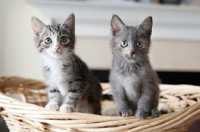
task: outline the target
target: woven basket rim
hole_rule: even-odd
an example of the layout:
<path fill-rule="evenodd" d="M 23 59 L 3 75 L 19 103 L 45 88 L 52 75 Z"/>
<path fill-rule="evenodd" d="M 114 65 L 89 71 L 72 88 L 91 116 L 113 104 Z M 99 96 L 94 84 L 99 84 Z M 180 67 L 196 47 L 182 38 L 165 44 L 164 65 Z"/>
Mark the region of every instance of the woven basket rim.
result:
<path fill-rule="evenodd" d="M 145 120 L 140 120 L 134 117 L 135 116 L 130 117 L 126 117 L 106 116 L 98 115 L 83 113 L 62 113 L 64 112 L 50 110 L 40 106 L 34 104 L 23 102 L 8 96 L 0 91 L 0 107 L 0 111 L 7 123 L 7 124 L 11 130 L 16 130 L 17 128 L 12 126 L 14 123 L 10 123 L 13 119 L 15 123 L 19 120 L 24 120 L 23 125 L 19 123 L 17 125 L 29 127 L 27 126 L 31 124 L 32 130 L 43 131 L 49 130 L 62 131 L 70 130 L 77 131 L 128 131 L 178 131 L 176 130 L 183 131 L 181 127 L 187 126 L 196 120 L 200 118 L 200 103 L 198 102 L 182 110 L 175 112 L 162 115 L 160 117 L 156 118 L 149 117 Z M 199 86 L 184 84 L 178 85 L 160 84 L 161 91 L 161 95 L 164 95 L 170 93 L 173 95 L 189 95 L 195 94 L 193 95 L 199 94 L 198 98 L 200 99 L 200 88 Z M 101 83 L 104 87 L 104 91 L 111 91 L 106 87 L 109 87 L 109 83 Z M 25 82 L 31 79 L 25 79 L 17 77 L 13 77 L 16 79 L 22 79 L 22 82 Z M 0 83 L 0 89 L 1 91 L 1 81 Z"/>

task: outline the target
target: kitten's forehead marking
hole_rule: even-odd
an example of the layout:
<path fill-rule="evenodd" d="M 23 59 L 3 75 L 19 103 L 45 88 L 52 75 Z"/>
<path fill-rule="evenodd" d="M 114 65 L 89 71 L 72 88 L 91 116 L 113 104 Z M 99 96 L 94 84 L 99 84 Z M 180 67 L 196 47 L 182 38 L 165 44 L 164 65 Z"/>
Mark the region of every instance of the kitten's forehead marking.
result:
<path fill-rule="evenodd" d="M 51 32 L 54 36 L 54 32 L 51 26 L 49 24 L 47 27 L 49 30 L 51 35 Z"/>
<path fill-rule="evenodd" d="M 57 33 L 60 29 L 60 25 L 55 25 L 55 31 L 57 31 Z"/>
<path fill-rule="evenodd" d="M 48 25 L 47 27 L 49 32 L 47 32 L 51 35 L 54 35 L 60 31 L 60 25 L 58 24 L 59 25 L 55 25 L 51 26 L 53 25 Z"/>

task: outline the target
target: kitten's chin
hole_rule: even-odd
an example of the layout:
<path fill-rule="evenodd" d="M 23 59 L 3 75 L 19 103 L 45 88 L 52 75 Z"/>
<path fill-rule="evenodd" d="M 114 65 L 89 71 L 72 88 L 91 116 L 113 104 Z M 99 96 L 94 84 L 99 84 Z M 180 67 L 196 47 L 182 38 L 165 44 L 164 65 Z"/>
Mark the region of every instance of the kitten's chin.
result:
<path fill-rule="evenodd" d="M 128 59 L 127 61 L 130 63 L 135 63 L 137 61 L 134 59 Z"/>
<path fill-rule="evenodd" d="M 130 63 L 134 63 L 138 60 L 133 57 L 125 57 L 125 60 Z"/>
<path fill-rule="evenodd" d="M 54 56 L 59 56 L 57 57 L 62 56 L 62 53 L 61 52 L 57 52 L 59 53 L 54 53 Z"/>
<path fill-rule="evenodd" d="M 56 59 L 62 58 L 62 53 L 54 53 L 52 54 L 49 55 L 53 58 L 57 58 Z"/>

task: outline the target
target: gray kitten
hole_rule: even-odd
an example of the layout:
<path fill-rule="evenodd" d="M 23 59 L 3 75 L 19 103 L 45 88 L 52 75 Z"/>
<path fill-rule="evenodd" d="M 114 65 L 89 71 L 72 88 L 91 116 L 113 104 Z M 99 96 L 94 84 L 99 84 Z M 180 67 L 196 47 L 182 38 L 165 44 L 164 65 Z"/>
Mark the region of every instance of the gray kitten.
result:
<path fill-rule="evenodd" d="M 34 39 L 38 50 L 43 60 L 44 66 L 44 72 L 45 82 L 48 88 L 49 102 L 45 107 L 54 110 L 59 110 L 63 112 L 80 112 L 87 113 L 100 114 L 101 108 L 101 95 L 102 89 L 98 80 L 88 68 L 84 62 L 78 57 L 74 54 L 75 38 L 75 18 L 73 13 L 60 25 L 46 25 L 37 18 L 33 17 L 31 21 L 32 27 L 34 34 Z"/>
<path fill-rule="evenodd" d="M 122 21 L 117 15 L 113 15 L 111 22 L 112 37 L 111 42 L 111 47 L 113 55 L 113 59 L 112 68 L 110 74 L 110 81 L 112 88 L 113 93 L 113 97 L 117 105 L 119 114 L 124 117 L 135 115 L 138 119 L 143 119 L 147 118 L 150 114 L 154 117 L 158 117 L 160 114 L 159 110 L 157 109 L 159 96 L 159 85 L 158 87 L 159 80 L 156 73 L 153 70 L 150 64 L 148 56 L 150 44 L 151 35 L 152 27 L 152 17 L 148 17 L 138 26 L 126 26 Z"/>

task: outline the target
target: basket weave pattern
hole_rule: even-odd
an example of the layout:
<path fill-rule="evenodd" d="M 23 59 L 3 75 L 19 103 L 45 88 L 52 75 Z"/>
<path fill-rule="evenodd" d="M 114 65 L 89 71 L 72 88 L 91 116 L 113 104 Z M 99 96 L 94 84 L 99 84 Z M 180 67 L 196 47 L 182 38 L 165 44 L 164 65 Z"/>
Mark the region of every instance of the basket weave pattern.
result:
<path fill-rule="evenodd" d="M 196 86 L 186 85 L 160 85 L 161 90 L 160 94 L 159 107 L 164 107 L 171 113 L 164 114 L 157 118 L 149 118 L 145 120 L 140 120 L 133 117 L 126 117 L 126 118 L 114 116 L 103 116 L 91 114 L 77 113 L 64 113 L 57 111 L 48 110 L 40 106 L 44 106 L 48 100 L 46 92 L 46 88 L 43 82 L 30 79 L 26 79 L 17 77 L 0 77 L 0 112 L 7 124 L 11 132 L 26 132 L 35 131 L 37 132 L 48 131 L 67 132 L 65 131 L 76 132 L 80 131 L 91 132 L 134 132 L 138 131 L 151 132 L 183 132 L 187 131 L 189 127 L 195 120 L 200 119 L 200 87 Z M 111 90 L 109 84 L 102 84 L 103 88 L 103 94 L 111 93 Z M 20 94 L 22 101 L 17 100 L 13 98 L 6 96 L 12 94 Z"/>

